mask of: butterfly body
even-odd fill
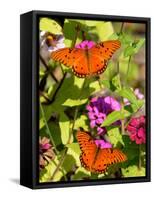
[[[84,132],[78,131],[77,135],[77,139],[79,143],[81,151],[82,152],[80,158],[81,163],[83,167],[90,171],[94,173],[104,173],[111,164],[112,166],[112,164],[126,161],[127,159],[126,155],[120,150],[115,148],[106,148],[102,149],[98,146],[96,145],[94,140],[88,133]]]
[[[120,47],[120,42],[117,40],[111,40],[113,41],[108,41],[99,43],[90,48],[87,47],[83,48],[63,48],[51,53],[51,58],[56,61],[58,61],[63,64],[69,67],[71,67],[75,75],[82,78],[92,75],[99,74],[103,73],[106,69],[108,60],[112,57],[113,53]]]

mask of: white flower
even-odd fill
[[[48,61],[50,58],[50,56],[51,52],[55,51],[61,48],[64,48],[65,47],[64,40],[64,36],[62,35],[55,35],[48,32],[42,31],[40,33],[40,52],[44,59]]]

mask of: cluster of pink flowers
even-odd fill
[[[101,125],[106,118],[108,114],[109,114],[114,111],[122,109],[121,108],[120,104],[117,100],[110,96],[105,96],[107,97],[95,97],[91,99],[89,104],[86,106],[87,112],[88,110],[88,115],[90,122],[90,127],[92,128],[96,128],[97,132],[97,134],[103,137],[106,132],[106,128],[102,127],[101,126]],[[102,140],[97,140],[95,141],[97,145],[98,145],[102,148],[110,148],[113,146],[108,142],[104,140],[106,139],[100,139]],[[118,121],[114,123],[117,124],[121,123]]]
[[[146,141],[146,137],[145,122],[146,121],[145,116],[139,116],[141,117],[133,118],[131,119],[127,127],[127,130],[130,134],[130,138],[131,140],[136,142],[136,144],[144,144]]]

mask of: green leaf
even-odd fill
[[[108,127],[107,129],[107,133],[109,140],[114,147],[116,147],[122,144],[123,146],[124,144],[122,137],[122,134],[120,132],[118,127]]]
[[[51,177],[52,177],[53,174],[57,167],[57,165],[59,162],[58,157],[57,159],[57,155],[54,160],[54,163],[52,160],[42,171],[41,169],[39,180],[41,182],[46,182],[51,181]],[[55,175],[53,180],[52,181],[53,182],[55,182],[60,181],[61,177],[62,179],[63,173],[60,171],[58,171]]]
[[[69,148],[68,149],[67,154],[72,155],[75,160],[76,164],[76,166],[80,166],[81,165],[79,157],[80,157],[80,153],[81,153],[79,146],[79,144],[77,143],[73,143],[65,145]]]
[[[114,32],[114,30],[111,22],[103,22],[99,21],[101,22],[97,22],[96,27],[96,32],[99,36],[100,41],[104,41],[108,39]]]
[[[146,176],[146,172],[145,168],[141,167],[141,169],[137,168],[139,167],[135,165],[131,166],[130,166],[126,168],[122,168],[122,173],[124,177],[135,177]]]
[[[136,112],[137,112],[137,110],[143,106],[144,102],[143,100],[138,100],[134,103],[136,104],[132,104],[124,106],[124,108],[122,110],[116,111],[111,112],[109,115],[107,115],[106,119],[104,121],[101,126],[102,127],[108,126],[119,120],[121,120],[125,118],[130,116]]]
[[[70,125],[70,123],[68,117],[63,113],[61,113],[60,116],[59,123],[61,135],[62,142],[63,144],[67,144],[67,143],[69,139]]]
[[[82,105],[86,103],[88,100],[88,98],[90,95],[95,89],[91,87],[89,87],[89,85],[83,88],[82,88],[85,80],[77,77],[74,77],[74,83],[67,85],[67,89],[66,87],[65,90],[62,88],[63,90],[60,94],[61,96],[64,95],[64,97],[61,97],[66,99],[63,104],[61,105],[70,107]],[[65,86],[61,86],[63,87]],[[81,91],[82,90],[82,93]]]
[[[62,144],[61,135],[59,124],[55,122],[51,121],[49,121],[48,124],[49,129],[54,142],[56,146],[57,148],[57,146]],[[45,126],[40,130],[39,134],[43,137],[44,136],[49,137],[49,135],[47,131],[46,126]]]
[[[133,161],[134,162],[135,160],[135,163],[137,158],[137,162],[138,164],[139,154],[139,145],[138,145],[134,142],[131,141],[128,135],[123,135],[122,138],[123,136],[123,141],[125,145],[123,151],[127,156],[128,160],[128,164],[129,164]]]
[[[63,106],[67,106],[71,107],[78,106],[84,104],[89,100],[86,99],[81,99],[83,100],[77,99],[78,100],[71,99],[67,99],[63,104]]]
[[[131,55],[138,53],[139,49],[141,48],[145,41],[144,37],[143,39],[141,39],[132,43],[131,46],[129,46],[125,49],[124,54],[125,57],[129,56],[133,56]]]
[[[76,170],[75,175],[72,176],[72,180],[83,180],[91,177],[91,173],[84,168],[82,167],[80,167]]]
[[[68,100],[68,99],[75,100],[79,101],[78,100],[80,97],[81,103],[82,105],[83,103],[82,99],[83,100],[87,99],[89,95],[92,91],[92,89],[87,88],[83,91],[83,95],[81,97],[81,90],[83,83],[84,79],[80,79],[76,77],[72,76],[73,77],[66,78],[57,93],[55,99],[53,103],[49,105],[43,105],[43,107],[45,115],[47,121],[52,117],[50,116],[57,114],[59,115],[65,111],[66,106],[64,102]],[[55,89],[59,86],[56,84],[52,90],[52,91],[50,95],[51,97],[54,95],[55,91]],[[40,129],[44,126],[44,122],[40,114]],[[76,104],[75,101],[74,103]],[[72,103],[71,106],[72,108]],[[67,106],[69,106],[68,104]]]
[[[77,130],[82,127],[85,131],[88,131],[89,129],[88,122],[87,124],[88,120],[88,119],[86,115],[81,115],[80,118],[78,118],[76,119],[74,129]]]
[[[112,82],[113,86],[117,89],[115,90],[121,90],[121,86],[120,75],[118,74],[112,78]]]
[[[117,91],[121,90],[121,86],[120,75],[119,74],[115,75],[111,80],[103,80],[101,81],[104,86],[105,86],[113,92],[117,90]]]
[[[127,57],[128,56],[132,56],[135,52],[134,51],[134,47],[132,46],[128,46],[125,50],[124,52],[124,56]]]
[[[137,104],[137,99],[133,91],[129,88],[123,88],[122,90],[118,91],[118,94],[122,97],[128,99],[131,103],[136,104]]]
[[[62,27],[54,20],[47,18],[41,18],[40,21],[40,30],[49,32],[55,34],[62,34]]]
[[[116,90],[115,86],[111,83],[113,82],[109,80],[103,80],[101,81],[105,88],[106,86],[109,90],[114,91]]]
[[[124,83],[125,81],[126,75],[128,67],[129,57],[124,57],[124,53],[122,52],[119,58],[119,71],[121,75],[121,79]],[[132,85],[132,80],[140,79],[139,78],[140,74],[139,72],[139,68],[137,64],[132,60],[134,59],[131,59],[130,64],[128,75],[128,80],[130,81],[129,85]]]
[[[81,36],[77,36],[79,37],[75,38],[76,36],[76,30],[77,26],[81,27],[83,25],[79,22],[81,21],[75,20],[73,20],[65,19],[64,24],[64,28],[63,28],[65,39],[65,44],[67,47],[71,47],[72,45],[72,41],[74,41],[76,39],[78,44],[78,42],[81,42]]]
[[[122,119],[124,119],[125,116],[123,114],[121,110],[119,111],[114,111],[108,115],[104,121],[101,126],[102,127],[108,126],[112,124],[116,121]]]
[[[73,170],[73,169],[76,165],[76,161],[74,157],[72,155],[68,154],[67,154],[62,165],[62,169],[66,172],[64,173],[67,173]]]
[[[136,112],[143,106],[144,102],[144,100],[137,100],[137,103],[136,104],[132,104],[124,106],[124,108],[123,112],[125,117],[128,117],[132,114]]]
[[[145,43],[145,39],[143,38],[141,39],[136,42],[134,42],[134,52],[137,53],[143,45]]]
[[[123,34],[122,32],[119,36],[119,39],[124,46],[126,46],[127,44],[127,46],[131,44],[132,44],[133,40],[132,36],[129,34],[127,34],[123,32]]]
[[[68,147],[70,152],[74,151],[73,152],[75,153],[79,156],[81,152],[80,148],[78,143],[73,143],[65,145]],[[70,153],[70,154],[71,154],[72,153]]]
[[[93,82],[89,83],[89,88],[91,89],[92,93],[92,94],[97,92],[100,91],[100,85],[98,81],[91,81]],[[105,89],[103,85],[101,83],[101,90]]]

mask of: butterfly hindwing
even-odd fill
[[[126,155],[120,150],[115,148],[114,149],[110,148],[106,148],[104,149],[100,149],[99,153],[98,154],[97,158],[93,166],[93,171],[95,171],[99,173],[101,173],[105,172],[110,165],[126,161],[127,159]]]

